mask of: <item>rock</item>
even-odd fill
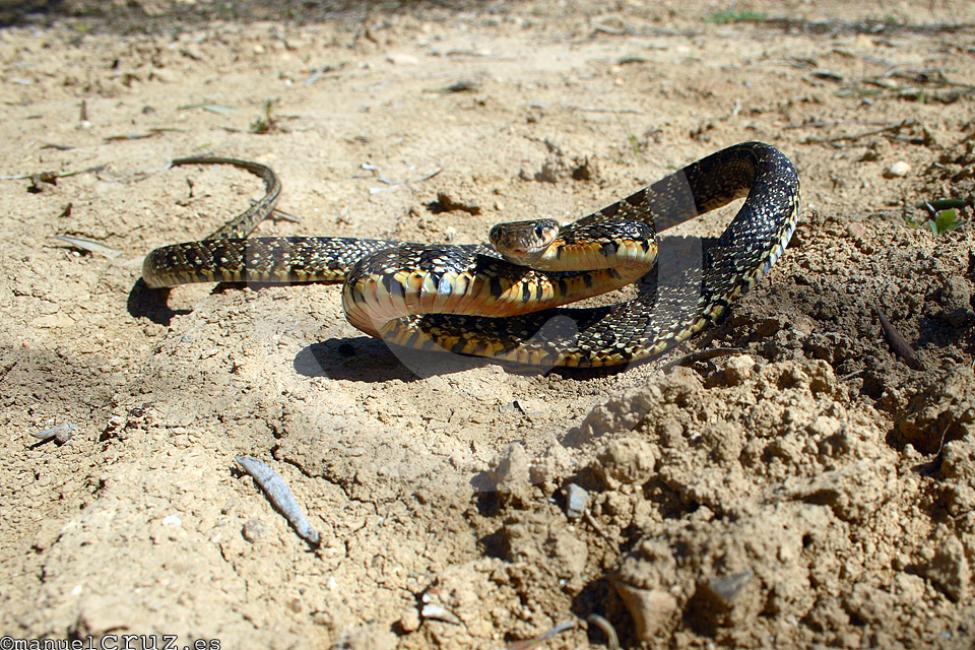
[[[698,629],[707,634],[713,636],[719,627],[725,627],[746,621],[753,617],[761,605],[757,598],[759,589],[753,589],[752,598],[743,598],[742,594],[752,581],[754,574],[749,568],[726,576],[716,576],[699,585],[687,608],[687,614]]]
[[[658,632],[669,628],[679,612],[678,604],[675,598],[665,591],[638,588],[614,580],[613,585],[633,620],[637,637],[640,641],[650,641]]]
[[[455,625],[460,625],[461,621],[450,611],[441,605],[436,603],[427,603],[422,606],[420,614],[424,619],[440,621]]]
[[[389,53],[386,58],[390,63],[398,65],[415,65],[419,63],[419,59],[415,56],[404,53]]]
[[[709,594],[724,607],[730,608],[738,595],[745,586],[751,581],[753,574],[750,570],[746,570],[729,576],[711,578],[706,585],[706,589]]]
[[[728,386],[736,386],[751,378],[756,364],[754,359],[749,355],[744,354],[731,357],[726,361],[723,372],[725,381]]]
[[[570,483],[566,488],[566,514],[569,519],[576,519],[580,518],[586,509],[588,504],[589,494],[585,489],[574,483]]]
[[[897,161],[889,166],[884,172],[884,176],[888,178],[903,177],[909,173],[911,169],[910,165],[904,161]]]
[[[531,499],[531,489],[530,464],[528,456],[523,446],[517,443],[509,446],[504,455],[492,473],[494,486],[502,503],[520,506],[527,504]]]
[[[411,607],[404,611],[398,622],[399,628],[405,633],[410,633],[416,631],[421,625],[420,614],[415,607]]]
[[[245,540],[251,543],[256,542],[266,534],[266,528],[260,519],[250,519],[242,526],[242,534]]]

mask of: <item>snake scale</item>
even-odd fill
[[[270,214],[282,188],[272,169],[257,163],[228,158],[197,157],[174,160],[173,165],[228,164],[248,169],[265,180],[266,196],[205,239],[151,250],[144,263],[143,278],[150,288],[214,281],[267,283],[344,282],[342,297],[347,318],[357,328],[390,344],[424,350],[443,350],[539,366],[599,367],[624,364],[657,355],[725,317],[731,303],[760,281],[782,254],[796,226],[800,208],[798,175],[788,157],[770,145],[751,141],[720,150],[603,209],[565,226],[547,219],[500,224],[491,229],[491,245],[452,246],[340,237],[247,237],[257,224]],[[721,236],[712,239],[668,238],[660,248],[657,232],[741,198],[746,199]],[[637,282],[637,297],[608,307],[562,308],[558,306]]]

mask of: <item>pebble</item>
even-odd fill
[[[243,525],[242,534],[245,540],[251,543],[255,542],[265,535],[266,530],[262,521],[258,519],[250,519]]]
[[[730,609],[733,605],[734,601],[743,588],[751,581],[753,574],[749,569],[748,570],[728,576],[720,577],[713,577],[707,584],[707,588],[725,607]]]
[[[679,607],[675,597],[664,591],[657,589],[643,589],[617,581],[613,585],[634,622],[637,639],[644,641],[648,641],[654,638],[658,632],[666,627],[668,621],[677,614]]]
[[[726,382],[731,386],[739,385],[752,377],[755,361],[750,355],[743,354],[741,355],[733,356],[728,359],[725,365],[723,374]]]
[[[889,178],[900,177],[904,177],[910,172],[911,168],[907,162],[903,161],[897,161],[889,166],[885,171],[884,175]]]
[[[416,631],[420,626],[421,622],[419,612],[414,608],[408,608],[399,620],[399,625],[403,632],[408,633]]]
[[[569,519],[577,519],[581,517],[585,511],[588,503],[589,496],[587,491],[580,486],[574,483],[570,483],[566,488],[566,514]]]
[[[451,612],[441,605],[434,603],[428,603],[423,605],[420,614],[425,619],[436,620],[456,625],[460,625],[461,621]]]
[[[419,63],[419,59],[413,55],[402,53],[390,53],[386,58],[390,63],[398,65],[414,65]]]

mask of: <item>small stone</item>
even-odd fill
[[[903,177],[909,173],[911,169],[910,165],[904,161],[897,161],[889,166],[885,171],[884,175],[888,178]]]
[[[642,589],[616,581],[614,585],[633,621],[637,637],[640,641],[648,641],[654,638],[658,632],[664,629],[672,619],[676,617],[679,611],[676,599],[670,594],[661,590]]]
[[[493,472],[493,483],[503,503],[516,505],[528,503],[531,499],[530,461],[527,453],[522,445],[515,443],[509,447]]]
[[[434,603],[428,603],[423,605],[421,614],[424,619],[436,620],[456,625],[460,625],[461,621],[451,612],[441,605]]]
[[[744,354],[731,357],[727,360],[724,369],[724,376],[725,380],[729,386],[734,386],[739,385],[751,377],[756,364],[753,358],[749,355]]]
[[[419,59],[413,55],[402,53],[392,53],[387,56],[387,60],[391,63],[398,65],[414,65],[419,63]]]
[[[727,576],[715,577],[710,580],[707,585],[708,590],[726,607],[730,608],[737,596],[741,591],[751,580],[753,573],[749,570]]]
[[[405,633],[410,633],[416,631],[420,626],[421,621],[419,613],[415,607],[412,607],[407,609],[399,619],[399,628]]]
[[[574,483],[570,483],[566,488],[566,514],[569,519],[577,519],[581,517],[587,507],[589,495],[585,489]]]
[[[512,402],[513,407],[528,417],[540,417],[546,415],[550,409],[550,402],[541,399],[521,398]]]
[[[251,519],[245,523],[242,529],[242,534],[245,540],[252,543],[255,542],[265,535],[266,531],[265,527],[262,521],[258,519]]]
[[[688,606],[688,614],[693,626],[705,634],[712,635],[720,628],[744,625],[755,617],[761,608],[761,599],[756,588],[746,592],[747,587],[753,582],[753,571],[746,570],[725,576],[714,576],[698,587]]]

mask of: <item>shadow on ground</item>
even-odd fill
[[[236,0],[232,2],[175,2],[153,4],[151,13],[140,2],[112,3],[101,0],[0,0],[0,27],[30,25],[49,25],[64,19],[82,20],[86,25],[86,31],[101,31],[119,33],[156,33],[218,21],[246,23],[261,21],[306,24],[324,22],[348,22],[350,26],[360,25],[374,16],[389,16],[433,10],[457,12],[475,9],[490,11],[492,6],[501,8],[503,3],[486,3],[469,0],[452,1],[436,0],[396,0],[380,1],[358,0],[329,0],[321,1],[299,0]]]

